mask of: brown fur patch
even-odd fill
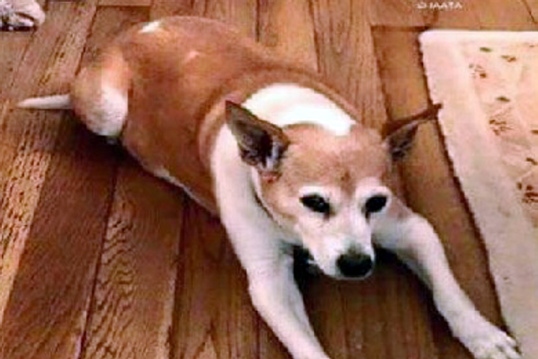
[[[349,198],[354,194],[358,182],[365,178],[370,177],[383,178],[390,169],[390,163],[387,149],[379,134],[373,130],[357,125],[347,136],[337,136],[318,126],[303,124],[285,127],[284,131],[290,140],[290,144],[280,165],[282,174],[276,182],[261,182],[263,195],[269,205],[285,216],[292,213],[298,213],[292,208],[300,204],[298,199],[299,189],[306,185],[328,186],[340,188],[344,195]]]

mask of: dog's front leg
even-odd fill
[[[377,244],[396,253],[398,257],[420,276],[432,291],[436,307],[448,323],[453,333],[472,353],[477,359],[516,359],[520,357],[515,348],[515,341],[484,318],[477,310],[460,287],[450,269],[440,240],[428,221],[406,208],[396,199],[387,214],[378,218],[372,218],[376,225],[374,231]]]
[[[279,339],[296,359],[328,359],[317,339],[309,322],[300,292],[293,277],[292,265],[293,259],[289,255],[283,254],[279,260],[256,264],[248,271],[249,291],[254,305],[258,312],[272,329]]]
[[[293,258],[281,241],[284,235],[277,226],[257,204],[255,200],[247,193],[220,202],[221,219],[226,229],[235,251],[243,267],[247,273],[249,284],[249,292],[255,308],[295,359],[328,359],[317,339],[309,322],[304,306],[302,297],[293,276]],[[220,193],[241,193],[226,186],[235,187],[228,181],[217,182],[217,188],[224,187]]]
[[[231,227],[228,232],[241,262],[247,273],[249,285],[249,292],[254,306],[258,312],[295,359],[328,359],[316,337],[308,319],[301,294],[293,277],[293,259],[290,254],[285,253],[280,247],[278,238],[272,237],[266,237],[267,232],[260,231],[260,227],[256,227],[252,236],[244,236],[237,233]],[[246,234],[245,227],[250,224],[243,222],[242,234]]]

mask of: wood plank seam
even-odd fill
[[[537,19],[538,14],[535,14],[528,0],[520,0],[523,4],[527,11],[530,16],[535,24],[538,24],[538,17]]]
[[[80,338],[80,350],[77,356],[77,359],[82,359],[86,345],[88,332],[90,313],[92,313],[95,305],[95,294],[97,286],[97,274],[102,264],[102,254],[105,244],[105,237],[107,229],[105,225],[101,238],[101,241],[98,252],[99,254],[98,258],[93,269],[94,276],[89,295],[89,299],[82,329],[82,334]],[[114,201],[114,194],[118,181],[119,163],[117,162],[113,172],[113,186],[112,195],[109,196],[107,206],[106,214],[105,218],[110,218]],[[93,20],[95,22],[95,15]]]

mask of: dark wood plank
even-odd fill
[[[34,113],[13,109],[13,104],[25,96],[66,91],[68,82],[76,70],[95,9],[94,0],[83,3],[55,3],[50,6],[49,21],[37,32],[31,36],[26,50],[17,49],[18,45],[24,47],[26,41],[14,37],[15,43],[12,47],[14,56],[24,56],[20,61],[16,58],[7,62],[11,64],[7,74],[7,83],[2,92],[2,118],[0,154],[0,163],[3,167],[0,171],[0,187],[2,203],[0,210],[2,240],[0,250],[0,285],[3,289],[0,293],[0,315],[4,311],[10,291],[33,217],[60,125],[61,115],[57,113]],[[71,31],[62,31],[68,27]]]
[[[246,278],[231,248],[224,230],[217,219],[213,218],[193,202],[189,202],[184,221],[184,230],[180,249],[177,288],[177,300],[175,310],[175,320],[172,340],[174,351],[173,358],[253,358],[257,356],[257,331],[261,321],[252,307],[246,290],[247,286]]]
[[[427,124],[420,130],[416,140],[416,145],[410,156],[400,167],[404,180],[408,203],[416,210],[426,216],[436,228],[444,243],[448,258],[456,276],[473,301],[484,314],[498,324],[502,322],[500,316],[492,283],[489,276],[486,255],[465,204],[465,200],[453,176],[438,129],[434,124]],[[418,33],[385,29],[378,29],[375,33],[375,41],[384,91],[387,99],[387,107],[391,118],[406,116],[424,108],[428,103],[428,94],[423,73],[417,41]],[[438,314],[432,314],[435,319],[433,329],[441,358],[471,358],[458,342],[451,338],[448,328]]]
[[[148,7],[152,5],[152,0],[99,0],[99,1],[98,5],[104,7],[108,6],[115,7]]]
[[[98,256],[105,227],[107,213],[111,198],[116,158],[101,140],[90,134],[67,115],[58,133],[59,142],[54,150],[47,176],[34,214],[28,219],[31,224],[20,263],[0,330],[0,352],[3,358],[17,359],[44,358],[71,359],[77,356],[80,348]],[[17,227],[9,227],[9,234],[16,234]],[[33,148],[33,152],[44,149]]]
[[[375,276],[364,283],[339,283],[339,289],[344,307],[340,326],[345,327],[347,355],[340,357],[389,358],[436,358],[436,351],[429,324],[430,320],[428,312],[424,307],[424,298],[428,298],[416,279],[390,256],[388,260],[382,260]],[[334,85],[360,109],[366,123],[380,129],[386,120],[383,96],[377,66],[370,27],[364,14],[366,10],[364,2],[339,3],[333,6],[322,1],[312,7],[316,26],[317,48],[321,71],[327,78],[332,79]]]
[[[169,333],[172,322],[172,318],[177,259],[180,235],[182,227],[182,196],[178,190],[144,172],[134,161],[129,159],[120,164],[113,203],[108,221],[102,254],[100,258],[94,294],[92,300],[81,358],[95,359],[110,358],[120,359],[165,358],[169,357]]]
[[[177,254],[181,230],[182,206],[183,197],[179,191],[147,174],[132,159],[122,161],[120,167],[102,252],[83,345],[81,358],[163,358],[169,356],[169,331],[172,321]],[[104,44],[117,33],[137,23],[148,19],[148,9],[132,7],[103,7],[98,10],[83,61],[89,61]]]

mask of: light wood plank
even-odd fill
[[[489,1],[477,0],[461,0],[462,9],[458,10],[437,11],[432,17],[432,21],[427,24],[431,27],[440,28],[475,29],[500,30],[531,30],[536,29],[536,24],[524,1],[520,1],[488,0]]]
[[[356,2],[352,1],[334,3],[326,0],[320,0],[312,4],[315,23],[315,32],[317,48],[319,59],[319,70],[336,89],[357,106],[362,116],[361,121],[375,128],[380,129],[386,119],[381,88],[377,71],[377,65],[373,51],[372,39],[367,17],[367,3],[360,1]]]
[[[153,0],[150,13],[150,17],[152,20],[167,16],[178,15],[196,15],[193,11],[193,1],[189,0]]]
[[[90,34],[84,49],[80,67],[85,66],[96,58],[99,54],[103,47],[107,45],[113,39],[124,30],[128,29],[134,25],[148,20],[149,14],[149,9],[139,8],[123,7],[105,8],[99,8],[95,16]]]
[[[490,0],[486,1],[480,0],[440,1],[422,1],[372,0],[368,2],[370,7],[370,23],[375,26],[382,26],[406,28],[415,27],[440,28],[475,29],[506,30],[530,30],[536,27],[536,7],[535,0],[506,1],[500,0]]]
[[[532,17],[533,21],[537,24],[538,24],[538,0],[523,0],[529,11]]]
[[[425,11],[420,9],[422,4],[426,3],[425,1],[409,0],[368,0],[368,7],[369,23],[373,26],[407,27],[424,26],[432,21],[434,13],[430,11]]]
[[[20,63],[12,62],[9,71],[8,86],[1,95],[10,102],[3,102],[3,125],[0,131],[1,140],[0,155],[2,166],[0,185],[2,193],[2,204],[0,208],[2,243],[0,250],[0,285],[3,289],[0,293],[0,320],[5,307],[33,217],[60,125],[61,115],[57,113],[34,113],[12,109],[13,103],[26,96],[65,91],[68,81],[73,75],[80,59],[82,49],[95,9],[94,0],[83,3],[52,3],[48,22],[30,38],[30,42],[26,51],[15,50],[14,54],[25,54]],[[61,30],[65,28],[71,28],[69,32]]]
[[[310,10],[309,2],[304,0],[289,1],[277,0],[265,0],[259,2],[258,41],[267,46],[273,49],[276,53],[296,61],[300,64],[316,70],[318,66],[317,61],[313,21]]]
[[[7,91],[13,86],[13,82],[17,79],[14,75],[21,64],[21,61],[29,45],[34,34],[26,32],[8,32],[1,35],[0,40],[0,47],[3,51],[0,51],[0,78],[2,78],[2,86],[0,86],[0,101],[5,102],[7,99]]]
[[[153,0],[153,4],[151,10],[151,18],[153,19],[173,15],[191,15],[208,17],[222,21],[231,25],[248,36],[255,37],[256,35],[257,5],[256,0],[197,0],[193,1],[183,0]]]
[[[417,136],[416,146],[408,158],[401,166],[408,202],[413,208],[427,217],[436,228],[442,239],[452,268],[461,285],[481,311],[496,323],[501,322],[493,286],[488,273],[486,257],[461,193],[452,173],[438,129],[434,124],[423,125]],[[380,29],[375,34],[378,58],[383,64],[381,73],[390,117],[395,118],[406,116],[426,107],[428,103],[428,92],[424,81],[417,41],[418,33]],[[434,331],[441,358],[471,358],[456,340],[451,338],[448,328],[439,316],[435,313]]]

